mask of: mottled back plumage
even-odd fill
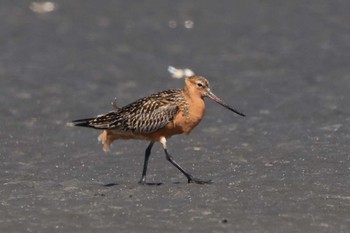
[[[172,121],[179,109],[179,104],[186,102],[179,88],[156,93],[138,100],[121,108],[119,108],[109,113],[100,115],[95,118],[84,119],[73,121],[76,126],[84,126],[99,129],[103,129],[114,130],[122,132],[145,133],[151,133],[156,131],[161,128],[165,127],[168,123]]]

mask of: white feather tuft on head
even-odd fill
[[[193,76],[194,74],[194,73],[191,69],[187,68],[183,69],[179,69],[172,66],[170,66],[169,65],[168,70],[171,74],[173,78],[179,78],[177,79]]]

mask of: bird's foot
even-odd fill
[[[141,185],[146,185],[147,183],[146,184],[146,179],[145,178],[141,178],[139,182],[137,183]]]

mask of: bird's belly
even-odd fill
[[[110,135],[112,136],[116,139],[124,139],[122,140],[133,139],[146,140],[148,139],[147,134],[138,133],[134,133],[131,131],[122,132],[117,130],[108,130]]]
[[[105,130],[98,136],[98,140],[103,144],[103,150],[105,151],[109,151],[109,149],[110,145],[113,141],[122,139],[123,140],[131,139],[146,140],[151,140],[147,135],[137,134],[135,134],[131,132],[123,132],[115,130]]]

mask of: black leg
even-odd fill
[[[190,174],[183,169],[173,158],[168,152],[167,149],[166,143],[166,139],[164,138],[162,138],[160,142],[162,143],[163,147],[164,150],[166,155],[166,159],[171,163],[179,170],[185,175],[188,180],[188,183],[192,183],[203,184],[212,183],[211,180],[202,180],[195,178]]]
[[[139,182],[141,184],[146,184],[146,177],[148,162],[154,142],[150,142],[150,143],[145,152],[145,156],[143,168],[142,176]]]
[[[168,152],[167,149],[164,149],[166,155],[166,159],[171,163],[186,176],[190,184],[190,180],[194,177],[193,176],[185,171],[173,158]]]

